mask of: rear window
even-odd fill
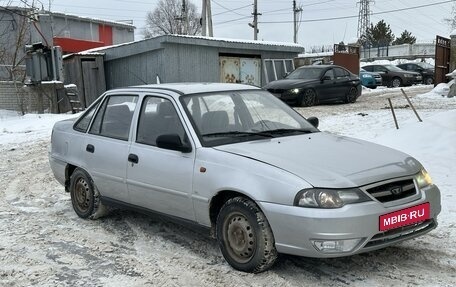
[[[101,97],[97,102],[90,107],[76,123],[74,127],[75,130],[82,132],[86,132],[91,121],[95,112],[100,104],[101,100]]]
[[[90,129],[90,133],[123,140],[128,140],[133,114],[139,96],[131,95],[116,95],[109,97],[104,101],[97,114]]]

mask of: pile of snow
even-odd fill
[[[51,134],[52,128],[55,122],[70,118],[74,118],[78,115],[72,114],[27,114],[23,116],[16,112],[4,110],[0,110],[0,145],[14,145],[31,142],[44,139],[49,138]]]
[[[429,98],[434,99],[439,97],[450,98],[448,95],[450,90],[450,86],[454,84],[455,80],[453,80],[448,83],[440,83],[429,92],[427,93],[418,95],[417,97],[424,98]],[[450,99],[453,100],[455,99]]]

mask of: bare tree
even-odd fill
[[[443,20],[448,26],[451,30],[452,30],[456,29],[456,3],[453,3],[452,10],[451,8],[451,13],[449,18],[444,18]]]
[[[160,0],[155,9],[147,14],[146,23],[144,34],[145,38],[149,38],[154,36],[170,34],[199,35],[201,34],[200,16],[197,12],[196,5],[187,0],[183,1],[177,0]]]
[[[3,63],[2,70],[3,72],[7,71],[7,75],[3,75],[4,79],[12,82],[15,87],[18,107],[23,114],[26,112],[25,93],[22,87],[25,77],[25,59],[24,46],[29,42],[30,32],[27,13],[31,8],[18,9],[17,7],[5,6],[1,6],[2,18],[2,22],[0,34],[0,63]],[[23,3],[27,6],[31,6],[24,0]]]

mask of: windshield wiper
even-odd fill
[[[283,128],[282,128],[278,129],[264,131],[261,133],[268,133],[272,135],[274,134],[278,134],[295,133],[311,133],[316,132],[316,130],[304,129]]]
[[[252,132],[232,131],[228,131],[226,132],[221,132],[204,134],[201,136],[205,137],[209,137],[228,136],[259,136],[271,138],[275,137],[268,132],[267,133],[263,132]]]

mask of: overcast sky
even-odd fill
[[[298,43],[307,48],[314,46],[329,45],[343,41],[347,43],[356,38],[357,34],[359,6],[358,0],[297,0],[297,5],[302,7],[303,11],[298,36]],[[449,36],[450,29],[443,19],[451,16],[453,1],[435,0],[375,0],[371,5],[372,16],[370,21],[374,24],[383,19],[390,25],[393,32],[397,37],[406,29],[416,36],[419,42],[431,42],[436,35]],[[132,20],[136,28],[135,39],[143,38],[142,33],[145,23],[146,12],[154,9],[159,0],[62,0],[35,0],[36,3],[43,2],[46,9],[51,1],[51,10],[66,13],[111,20]],[[249,27],[247,23],[252,22],[253,0],[212,0],[212,9],[214,29],[214,36],[226,38],[245,39],[253,40],[253,29]],[[258,0],[258,12],[263,14],[259,17],[259,40],[289,42],[293,42],[293,27],[292,0]],[[191,1],[200,9],[202,0]],[[14,0],[13,4],[20,5],[22,1]],[[425,7],[410,9],[411,7],[430,5]],[[11,0],[0,0],[3,5]],[[344,18],[330,20],[329,18]]]

